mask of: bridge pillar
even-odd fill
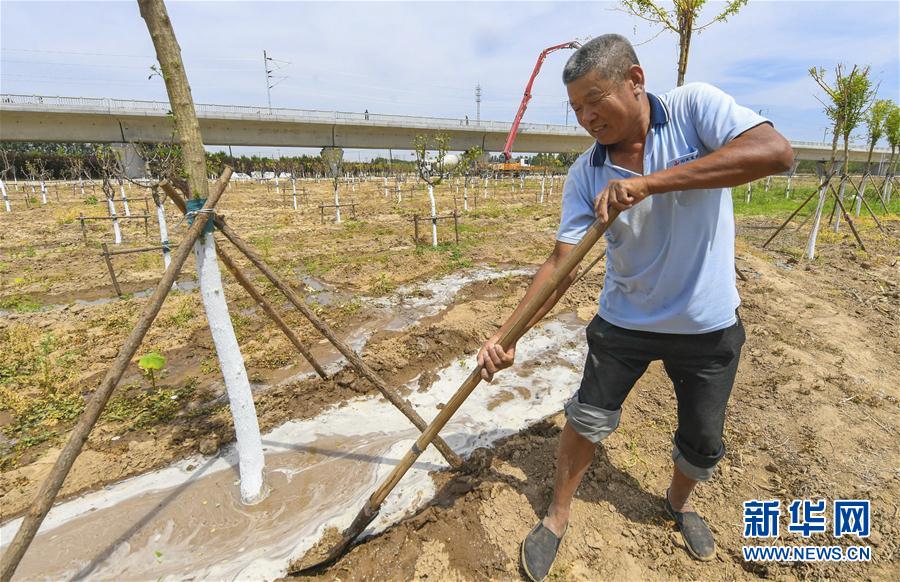
[[[112,144],[111,147],[119,157],[125,170],[126,176],[133,179],[146,177],[146,161],[133,143],[125,143],[121,144]]]

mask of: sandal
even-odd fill
[[[542,519],[531,531],[522,542],[520,559],[524,570],[528,578],[533,582],[539,582],[547,576],[555,560],[561,541],[550,529],[543,525]]]
[[[667,489],[665,499],[665,507],[670,516],[675,520],[689,554],[701,561],[710,561],[716,557],[716,546],[713,534],[704,520],[695,512],[675,512],[669,500]]]

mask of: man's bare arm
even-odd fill
[[[768,123],[763,123],[746,131],[719,149],[703,157],[686,164],[656,172],[646,176],[649,194],[698,189],[734,187],[764,177],[789,170],[793,163],[793,151],[789,142]]]
[[[609,206],[621,211],[630,208],[650,195],[687,190],[732,187],[790,169],[793,163],[793,151],[789,142],[770,125],[765,123],[748,130],[718,150],[689,163],[642,176],[620,180],[610,180],[604,190],[598,194],[595,200],[595,215],[607,221]]]
[[[486,342],[479,352],[478,357],[478,363],[483,366],[482,378],[490,382],[494,374],[501,369],[507,368],[513,364],[515,352],[515,345],[501,347],[496,343],[522,312],[527,303],[544,285],[558,266],[573,249],[574,245],[557,241],[553,252],[543,264],[535,275],[524,296],[514,311],[496,333]],[[577,272],[577,268],[563,279],[559,286],[527,324],[526,330],[530,328],[543,318],[560,300],[574,280]]]

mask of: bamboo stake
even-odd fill
[[[180,271],[192,250],[193,244],[201,235],[210,214],[199,213],[194,223],[187,232],[183,243],[174,254],[172,261],[150,298],[139,320],[127,338],[99,387],[90,399],[51,471],[44,481],[35,499],[27,511],[17,533],[3,556],[0,566],[0,582],[9,581],[51,507],[65,479],[105,406],[158,313]],[[214,190],[204,205],[204,209],[213,209],[225,188]]]
[[[481,381],[482,366],[478,364],[432,422],[419,437],[381,485],[370,497],[347,530],[342,533],[342,540],[319,562],[288,574],[313,573],[337,560],[351,544],[377,516],[383,502],[406,473]],[[504,350],[518,341],[527,330],[530,321],[565,279],[576,267],[620,213],[610,207],[608,222],[595,221],[582,239],[565,258],[562,264],[555,269],[548,280],[528,302],[520,315],[497,342]]]
[[[259,255],[242,240],[221,217],[215,216],[216,226],[288,299],[337,350],[343,355],[359,374],[371,382],[387,400],[401,411],[420,431],[425,429],[427,424],[419,415],[408,401],[402,398],[379,377],[348,345],[337,337],[326,323],[317,317],[291,287],[286,284],[262,259]],[[455,468],[461,466],[463,460],[441,439],[435,445],[451,466]],[[172,185],[163,183],[162,187],[171,197]]]
[[[794,210],[791,214],[776,230],[762,246],[764,249],[790,222],[810,201],[815,196],[821,192],[817,188],[806,200]]]
[[[852,219],[846,211],[846,210],[832,184],[830,188],[837,204],[839,207],[844,217],[847,221],[856,240],[863,251],[867,251],[859,234],[856,229]]]
[[[580,281],[606,254],[606,249],[604,249],[598,257],[597,257],[582,270],[573,282],[572,285],[574,285]]]

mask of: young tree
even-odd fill
[[[338,147],[323,147],[320,153],[320,156],[324,165],[328,171],[333,183],[333,188],[335,211],[336,211],[335,218],[336,223],[340,223],[341,219],[339,195],[339,187],[342,170],[343,156],[343,149]]]
[[[650,23],[659,25],[677,34],[679,39],[678,68],[677,86],[683,85],[688,62],[691,39],[694,32],[698,33],[717,22],[723,22],[738,12],[743,6],[747,4],[748,0],[728,0],[720,13],[707,23],[698,25],[697,20],[707,0],[673,0],[674,7],[670,10],[665,8],[656,0],[621,0],[628,12]]]
[[[115,152],[107,145],[96,145],[93,158],[96,165],[95,169],[101,180],[101,189],[106,198],[109,216],[112,217],[112,222],[114,233],[114,242],[117,246],[122,243],[122,238],[120,226],[117,217],[117,213],[114,202],[115,191],[111,182],[118,175],[119,167],[119,159]]]
[[[889,204],[892,191],[892,181],[894,177],[897,158],[900,153],[900,105],[894,103],[885,120],[885,132],[887,140],[891,148],[891,157],[889,162],[888,169],[882,190],[882,200],[885,205]]]
[[[437,222],[436,203],[434,195],[434,186],[438,185],[449,176],[453,169],[458,163],[458,157],[448,155],[450,138],[448,134],[438,133],[430,142],[427,136],[420,135],[415,138],[413,142],[416,159],[416,167],[419,176],[427,185],[431,208],[432,230],[432,239],[433,247],[437,247]],[[434,158],[428,158],[427,154],[429,150],[436,152]]]
[[[807,256],[811,261],[814,257],[816,240],[827,195],[827,186],[830,179],[836,172],[835,164],[839,137],[843,137],[843,162],[839,199],[843,191],[849,165],[849,135],[861,122],[874,93],[871,82],[868,77],[869,67],[854,66],[848,74],[843,65],[838,64],[835,69],[835,77],[832,85],[827,82],[825,69],[812,67],[808,72],[826,94],[826,100],[821,100],[826,114],[833,123],[832,136],[832,149],[829,162],[819,192],[819,198],[807,246]],[[835,230],[839,226],[836,221]]]
[[[460,157],[457,172],[463,174],[463,179],[464,189],[463,193],[464,205],[464,211],[468,211],[468,190],[470,181],[473,176],[477,176],[477,171],[478,165],[484,154],[482,147],[476,146],[465,151]]]
[[[893,101],[886,99],[874,100],[865,120],[867,131],[867,141],[869,146],[865,168],[856,200],[855,211],[856,216],[859,216],[867,185],[867,180],[871,173],[871,161],[874,148],[879,140],[883,137],[885,121],[893,106]]]
[[[246,504],[260,500],[264,494],[263,483],[264,461],[257,415],[244,362],[234,331],[227,305],[218,264],[213,230],[209,228],[194,245],[194,252],[202,299],[226,388],[234,422],[239,464],[241,498]],[[148,28],[162,73],[173,114],[177,136],[183,155],[187,184],[181,188],[188,199],[188,211],[200,210],[209,195],[209,184],[206,174],[206,156],[194,104],[179,47],[167,10],[162,0],[138,0],[140,13]]]
[[[0,148],[0,190],[4,203],[6,212],[11,212],[11,207],[5,183],[12,168],[9,158],[9,152],[4,148]]]
[[[849,172],[849,136],[862,122],[875,94],[876,90],[869,78],[870,67],[853,66],[849,73],[845,73],[843,65],[839,64],[835,70],[835,82],[833,86],[828,84],[825,70],[821,68],[811,68],[809,72],[812,77],[827,95],[829,102],[823,102],[827,113],[834,123],[830,172],[834,171],[833,166],[836,155],[838,137],[843,139],[843,164],[838,196],[841,204]],[[839,228],[841,213],[835,212],[836,217],[834,227],[836,233]]]

